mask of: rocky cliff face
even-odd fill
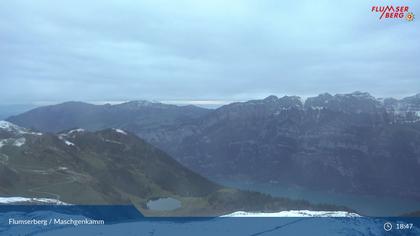
[[[356,92],[351,94],[337,95],[322,94],[316,97],[308,98],[304,103],[297,97],[287,97],[279,98],[271,96],[265,99],[227,105],[218,109],[194,123],[169,127],[139,134],[168,152],[186,166],[209,177],[234,178],[242,178],[261,182],[275,181],[309,187],[348,192],[398,195],[416,198],[420,198],[420,187],[416,182],[420,175],[420,124],[418,104],[419,96],[396,100],[392,103],[377,99],[366,93]]]

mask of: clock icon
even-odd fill
[[[393,226],[392,225],[390,222],[386,222],[384,225],[384,230],[388,232],[389,231],[391,231]]]

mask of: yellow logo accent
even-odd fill
[[[411,12],[409,13],[407,13],[406,18],[407,21],[413,21],[415,17],[413,13]]]

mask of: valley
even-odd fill
[[[416,183],[420,176],[420,94],[400,99],[388,98],[376,98],[367,93],[356,92],[348,94],[321,94],[304,100],[296,96],[269,96],[264,99],[232,103],[216,109],[207,109],[191,106],[178,106],[146,101],[135,101],[114,105],[94,105],[78,102],[71,102],[38,108],[7,119],[17,124],[37,131],[54,133],[72,149],[83,147],[83,161],[95,168],[107,167],[109,171],[130,179],[119,167],[119,161],[111,168],[115,160],[104,165],[100,159],[87,157],[85,151],[102,153],[102,149],[91,150],[96,143],[89,139],[73,140],[68,130],[75,133],[94,132],[101,134],[106,130],[119,129],[129,132],[129,136],[135,136],[178,161],[181,165],[207,178],[222,180],[222,184],[238,180],[243,181],[229,186],[239,189],[244,183],[251,182],[253,186],[245,186],[244,190],[260,191],[274,196],[306,200],[313,204],[328,203],[342,205],[359,210],[366,209],[363,213],[376,215],[391,214],[402,214],[410,205],[417,206],[420,199],[420,186]],[[147,173],[155,178],[179,196],[183,206],[189,206],[193,209],[206,207],[211,197],[204,201],[189,194],[181,197],[190,189],[175,189],[176,183],[161,181],[169,173],[158,171],[161,166],[153,166],[156,170]],[[203,196],[211,193],[216,197],[239,194],[231,189],[225,191],[220,185],[206,182],[206,187],[199,189]],[[285,192],[270,183],[279,183],[305,190],[302,194],[290,189]],[[105,138],[106,146],[112,147],[125,146],[125,141]],[[135,203],[144,208],[146,199],[133,197]],[[134,178],[143,178],[145,169],[141,169]],[[185,183],[194,187],[199,182],[189,183],[187,177]],[[149,198],[166,197],[165,193],[155,197],[152,193]],[[103,180],[113,183],[118,180],[107,178]],[[126,187],[120,179],[118,183]],[[180,175],[174,170],[173,175]],[[168,192],[159,190],[160,194]],[[371,207],[366,206],[375,201]],[[221,202],[225,206],[229,203]]]
[[[261,211],[300,209],[327,209],[331,210],[344,209],[333,205],[322,205],[310,204],[304,201],[297,201],[284,198],[277,198],[251,191],[244,191],[219,185],[189,170],[171,158],[167,154],[134,135],[119,129],[108,129],[92,132],[81,129],[68,130],[55,134],[35,132],[1,120],[0,127],[0,139],[2,143],[0,150],[1,157],[0,170],[0,193],[2,197],[10,198],[22,197],[42,199],[47,198],[52,201],[70,204],[95,205],[128,205],[132,204],[144,214],[148,216],[215,216],[240,210]],[[150,202],[164,198],[176,200],[180,206],[172,209],[162,209],[151,207]],[[15,140],[23,140],[17,144]]]

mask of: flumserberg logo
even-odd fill
[[[386,19],[400,19],[408,21],[413,21],[415,18],[414,13],[410,11],[410,7],[408,6],[400,6],[389,5],[385,6],[372,6],[371,11],[372,12],[379,15],[379,20]]]

